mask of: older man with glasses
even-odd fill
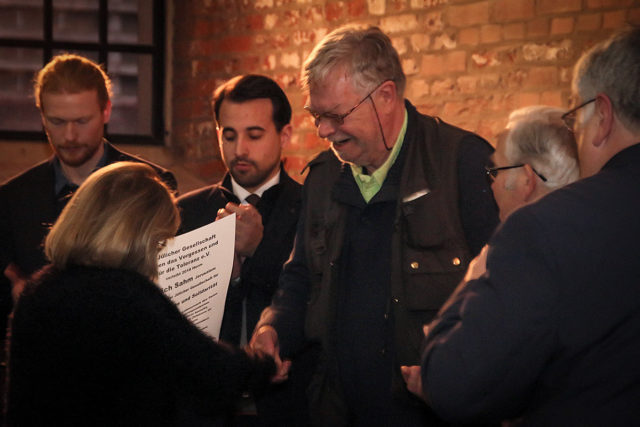
[[[435,421],[425,405],[407,392],[400,374],[400,365],[418,363],[423,324],[429,322],[463,276],[469,261],[489,238],[497,222],[497,210],[484,177],[484,166],[493,150],[489,144],[476,135],[419,113],[404,97],[405,77],[397,54],[388,37],[378,29],[348,26],[333,31],[316,46],[303,66],[302,83],[310,95],[306,109],[314,119],[318,135],[331,143],[331,150],[322,153],[310,163],[293,255],[283,272],[272,305],[264,311],[251,344],[278,357],[288,357],[306,342],[320,347],[320,358],[310,390],[312,422],[318,425],[382,426],[387,425],[424,425]]]
[[[640,253],[637,248],[640,237],[640,90],[640,28],[620,32],[595,46],[580,59],[574,70],[573,94],[578,106],[564,115],[576,138],[581,180],[551,193],[537,202],[513,212],[490,241],[485,274],[460,286],[428,329],[423,357],[421,383],[412,383],[412,389],[425,398],[438,414],[450,422],[462,423],[516,420],[516,424],[541,426],[640,425],[640,377]],[[549,179],[547,171],[539,170]]]

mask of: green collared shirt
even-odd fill
[[[362,167],[354,164],[350,164],[355,181],[359,188],[364,200],[368,203],[381,188],[384,181],[391,167],[394,163],[401,149],[407,129],[408,118],[408,114],[406,108],[402,127],[389,156],[382,166],[371,174],[365,174]]]

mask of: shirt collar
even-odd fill
[[[406,133],[408,122],[408,114],[405,107],[404,121],[402,127],[389,156],[380,168],[376,169],[371,175],[364,174],[362,167],[354,164],[350,164],[351,170],[355,180],[361,192],[363,197],[367,203],[371,200],[380,189],[391,167],[396,160],[401,149]]]
[[[256,191],[252,193],[248,191],[239,184],[235,180],[231,175],[231,184],[233,193],[236,195],[242,204],[247,204],[246,197],[251,194],[255,194],[261,197],[265,191],[276,185],[280,183],[280,170],[275,175],[260,186]]]

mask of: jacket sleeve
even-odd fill
[[[284,266],[280,276],[278,288],[273,297],[272,303],[264,310],[256,328],[265,325],[271,325],[277,330],[280,344],[281,355],[286,356],[297,350],[304,340],[304,328],[307,304],[310,293],[310,280],[305,251],[304,236],[306,198],[303,194],[303,203],[297,227],[293,250],[289,260]],[[307,192],[305,187],[303,192]]]
[[[154,337],[149,341],[157,344],[160,361],[167,363],[167,368],[175,373],[178,382],[202,403],[204,412],[214,412],[215,407],[227,407],[246,390],[258,390],[266,387],[275,371],[275,366],[271,358],[263,358],[217,342],[202,332],[182,315],[174,304],[169,301],[158,288],[149,290],[150,296],[141,295],[136,301],[140,305],[137,315],[141,317],[140,322],[145,322],[144,318],[153,319],[152,327],[147,332]]]
[[[554,327],[558,295],[555,287],[552,258],[545,251],[544,238],[537,223],[521,211],[511,216],[491,241],[487,262],[487,272],[477,280],[461,284],[445,305],[437,318],[430,325],[422,360],[422,373],[423,389],[430,404],[439,415],[450,422],[493,422],[518,416],[531,396],[534,385],[551,354],[556,338]]]
[[[494,199],[492,191],[485,177],[485,166],[491,164],[490,158],[494,149],[485,141],[474,135],[469,135],[461,140],[458,157],[459,203],[460,215],[463,229],[472,257],[476,256],[488,241],[499,222],[498,215],[498,209]]]

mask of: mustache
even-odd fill
[[[230,166],[233,167],[235,166],[240,162],[248,163],[255,167],[257,167],[256,163],[253,161],[247,158],[236,158],[232,160]]]

